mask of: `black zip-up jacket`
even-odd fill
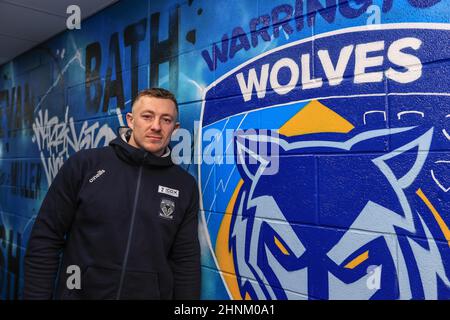
[[[200,251],[198,237],[198,187],[194,178],[172,162],[170,156],[160,157],[133,147],[118,136],[108,147],[80,151],[69,158],[58,173],[50,187],[41,207],[30,236],[24,262],[24,299],[200,299]],[[81,289],[73,288],[76,271],[71,266],[79,266]]]

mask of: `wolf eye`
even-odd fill
[[[369,250],[366,251],[355,258],[349,262],[344,266],[344,268],[349,269],[353,269],[360,265],[364,262],[369,258]]]
[[[274,237],[274,242],[275,244],[280,250],[284,255],[290,255],[290,254],[286,248],[279,239],[275,236]]]

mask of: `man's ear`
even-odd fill
[[[128,127],[132,129],[133,131],[133,119],[134,121],[132,113],[128,112],[126,115],[126,119]]]
[[[178,122],[176,122],[174,126],[174,128],[172,132],[172,138],[174,134],[177,134],[177,131],[180,127],[180,123]]]

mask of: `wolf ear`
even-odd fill
[[[262,175],[272,175],[278,172],[279,163],[279,154],[280,146],[278,136],[272,136],[267,134],[267,132],[261,133],[261,131],[253,130],[240,131],[236,131],[234,138],[234,154],[235,162],[241,177],[250,179],[252,181],[257,180]]]
[[[391,184],[396,185],[403,189],[405,189],[412,185],[421,171],[428,156],[433,135],[433,127],[414,140],[401,146],[390,152],[372,160],[375,165],[379,168],[389,181]],[[410,137],[411,133],[412,132],[408,132]]]

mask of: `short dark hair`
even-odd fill
[[[163,88],[158,88],[154,87],[156,88],[151,88],[145,89],[139,92],[134,101],[133,104],[137,102],[140,98],[145,97],[152,97],[164,99],[168,99],[175,103],[176,110],[178,115],[179,112],[178,103],[176,99],[174,94],[168,90],[167,90]]]

